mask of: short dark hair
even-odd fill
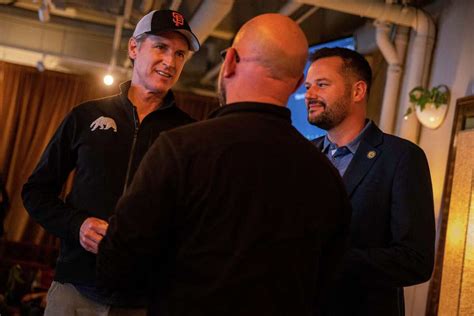
[[[372,72],[369,64],[364,56],[355,51],[346,48],[338,47],[334,47],[332,48],[322,48],[312,53],[309,57],[309,61],[312,63],[319,59],[330,57],[340,57],[343,61],[344,66],[343,67],[343,72],[349,72],[357,77],[357,79],[364,81],[367,85],[367,95],[369,94],[372,81]]]

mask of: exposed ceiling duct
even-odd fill
[[[35,66],[38,60],[42,60],[47,70],[53,70],[74,73],[88,73],[102,76],[112,64],[119,80],[125,80],[130,72],[130,63],[127,57],[127,41],[138,19],[151,10],[166,8],[173,8],[190,17],[190,24],[202,43],[202,48],[186,65],[176,89],[189,90],[193,88],[212,93],[215,85],[215,79],[220,67],[220,59],[217,52],[227,47],[241,25],[256,15],[269,12],[278,12],[292,16],[302,27],[312,43],[343,36],[360,25],[363,19],[329,10],[318,11],[315,19],[316,7],[292,0],[288,1],[255,1],[251,2],[228,0],[130,0],[114,1],[76,0],[22,0],[10,1],[0,0],[0,27],[5,35],[0,37],[0,59],[14,63]],[[43,1],[48,1],[54,4],[50,9],[51,23],[41,23],[38,18],[38,8]],[[127,18],[126,2],[133,3],[130,19]]]
[[[279,11],[279,13],[288,16],[294,13],[304,5],[302,3],[298,3],[293,0],[289,0]],[[200,81],[200,83],[205,84],[210,84],[217,76],[220,70],[221,63],[218,63],[205,74]],[[305,14],[303,16],[298,23],[300,23],[307,17],[315,12],[317,8],[314,7]],[[231,32],[229,39],[231,39],[235,34]]]
[[[193,16],[189,24],[191,28],[196,35],[201,44],[209,37],[212,32],[227,15],[231,10],[235,0],[204,0],[197,11]]]

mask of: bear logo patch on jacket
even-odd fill
[[[115,133],[116,131],[117,133],[117,127],[115,122],[112,118],[101,116],[95,120],[90,126],[91,127],[91,131],[95,131],[98,127],[101,130],[113,129]]]

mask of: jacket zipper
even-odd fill
[[[132,144],[127,169],[125,181],[122,195],[126,192],[128,185],[131,169],[131,167],[134,155],[138,133],[139,128],[139,124],[137,116],[136,107],[133,107],[133,112],[134,128],[134,132]]]

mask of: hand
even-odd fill
[[[95,254],[97,254],[98,250],[98,246],[100,242],[103,238],[106,232],[108,226],[107,222],[98,218],[92,217],[88,217],[83,223],[80,228],[80,234],[79,238],[81,246],[86,250]]]

